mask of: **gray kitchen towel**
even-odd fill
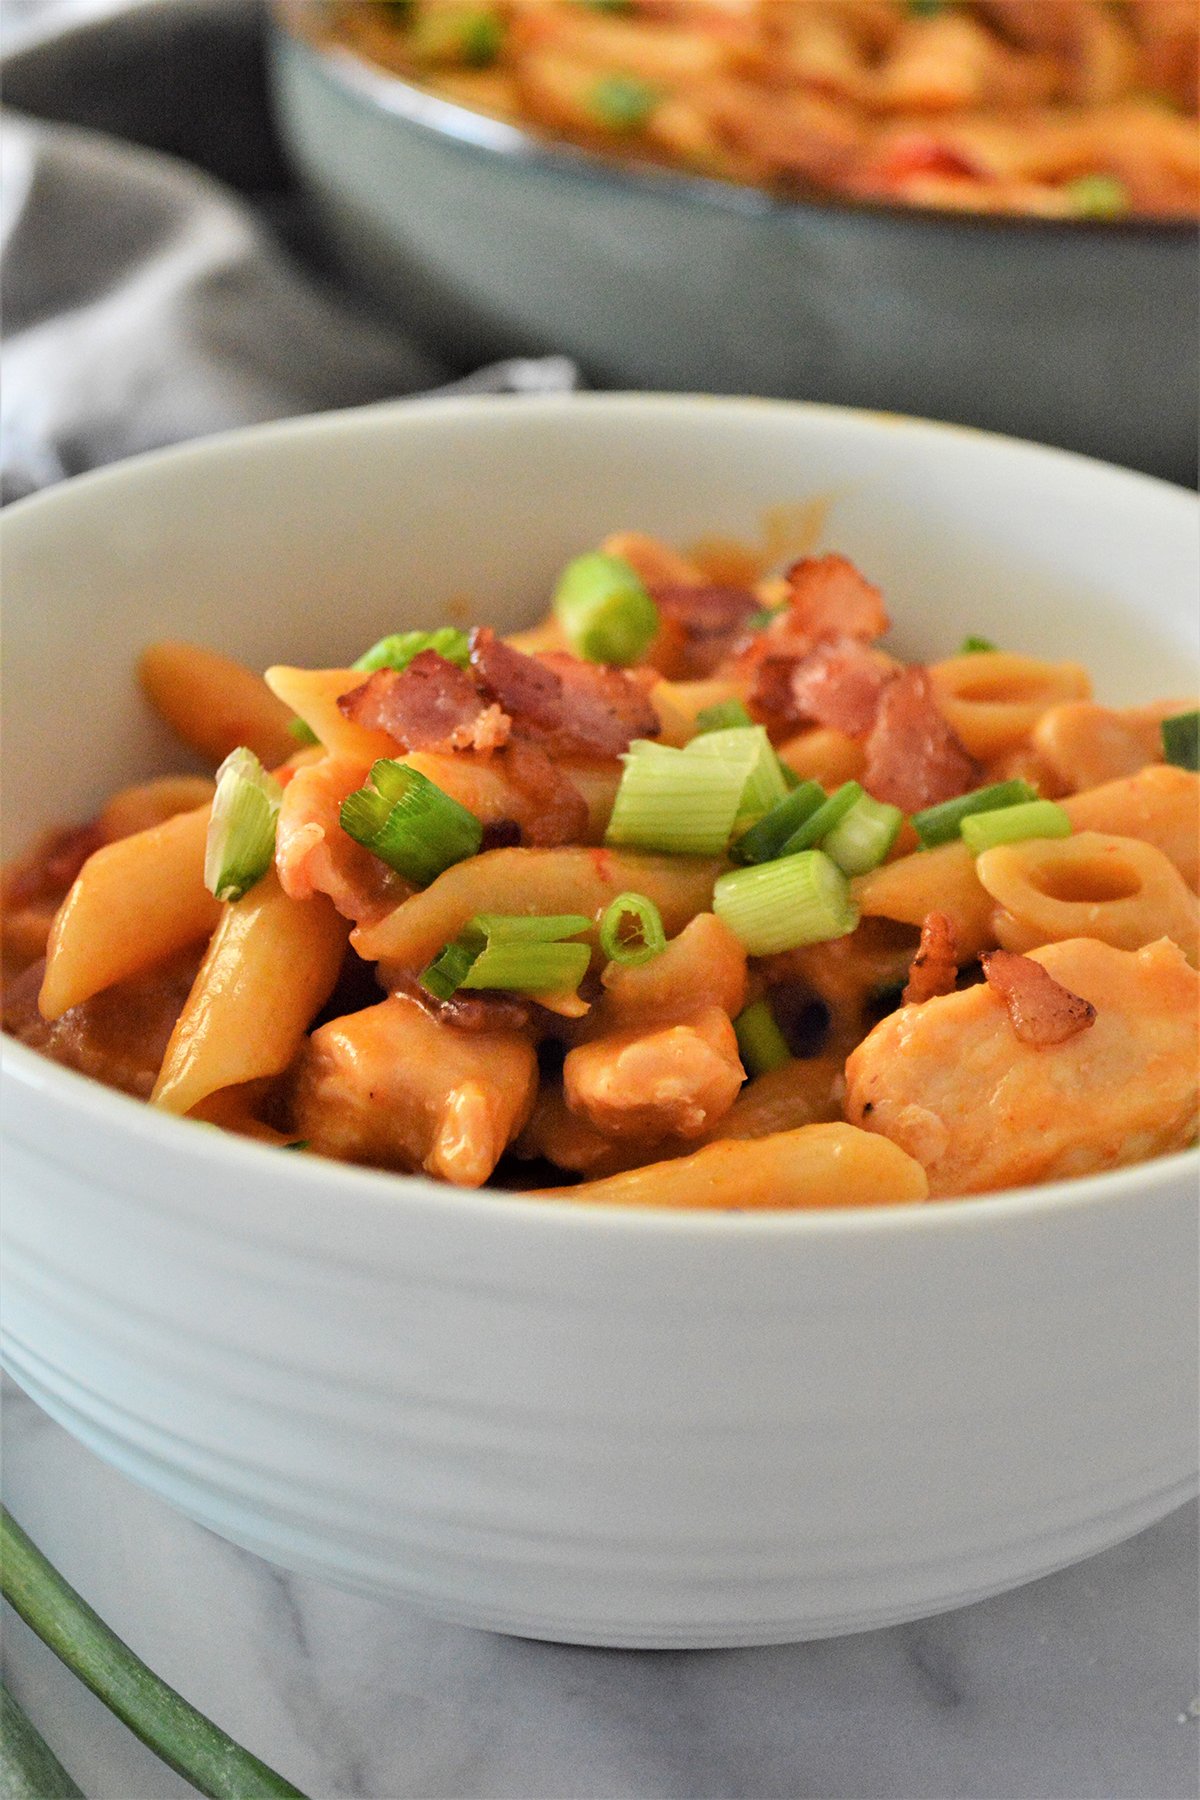
[[[0,132],[0,245],[4,329],[0,343],[0,479],[6,500],[119,457],[223,428],[441,387],[456,373],[363,309],[327,270],[274,144],[262,72],[260,12],[254,0],[5,0],[4,120]],[[454,382],[454,388],[496,393],[559,390],[575,385],[574,365],[553,357],[497,364]]]

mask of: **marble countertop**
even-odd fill
[[[1024,1800],[1196,1800],[1198,1737],[1197,1513],[1192,1505],[1105,1555],[1006,1595],[918,1624],[806,1645],[722,1652],[617,1652],[532,1643],[441,1624],[396,1603],[375,1603],[276,1569],[214,1537],[105,1467],[9,1383],[3,1392],[4,1499],[20,1522],[108,1622],[168,1681],[316,1800],[368,1795],[373,1800],[629,1796],[641,1800],[786,1796],[838,1800]],[[15,1695],[91,1800],[167,1800],[193,1791],[159,1763],[64,1671],[18,1619],[5,1618],[4,1673]]]

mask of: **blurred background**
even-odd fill
[[[1196,113],[1200,8],[1183,0],[381,0],[7,0],[5,11],[3,490],[9,498],[114,457],[230,425],[467,382],[497,392],[596,386],[758,393],[903,411],[1014,433],[1193,483],[1196,479],[1200,174]]]

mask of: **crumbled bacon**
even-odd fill
[[[935,911],[928,913],[922,925],[920,944],[909,970],[908,979],[902,995],[904,1005],[917,1004],[954,991],[958,974],[957,949],[953,924],[945,913]]]
[[[468,993],[458,992],[445,1001],[429,993],[414,975],[403,973],[393,977],[389,985],[393,991],[401,993],[416,1001],[426,1013],[439,1022],[467,1033],[513,1031],[525,1030],[533,1015],[534,1003],[521,998],[490,990],[480,990]]]
[[[424,650],[401,673],[388,668],[373,672],[362,686],[339,698],[338,705],[343,715],[361,725],[388,733],[404,751],[467,748],[493,750],[507,741],[512,723],[501,709],[482,696],[468,674],[432,650]]]
[[[673,640],[671,675],[677,679],[699,679],[710,675],[731,652],[743,636],[748,618],[760,607],[754,592],[742,587],[714,584],[673,584],[652,586],[650,591],[666,630]]]
[[[496,756],[497,765],[509,782],[518,802],[519,818],[501,823],[517,825],[521,843],[542,848],[577,842],[586,834],[589,814],[586,801],[574,783],[540,746],[513,739]]]
[[[530,657],[499,640],[490,628],[480,627],[470,633],[472,669],[483,691],[510,715],[519,731],[553,753],[615,756],[626,750],[634,737],[656,737],[661,725],[642,684],[624,671],[582,661],[563,652]]]
[[[57,902],[67,893],[90,856],[106,842],[97,820],[85,824],[54,831],[39,842],[27,857],[8,866],[3,873],[3,906],[15,910],[42,900]]]
[[[1000,997],[1006,1008],[1015,1034],[1021,1041],[1037,1048],[1056,1046],[1093,1025],[1096,1015],[1094,1006],[1059,983],[1040,963],[1029,957],[1002,949],[983,954],[980,959],[987,983]]]
[[[836,553],[820,557],[801,559],[788,570],[789,606],[793,626],[813,642],[847,637],[871,642],[887,631],[890,623],[880,590],[869,582],[847,558]]]
[[[808,720],[854,737],[866,737],[873,727],[884,689],[896,676],[897,670],[887,658],[853,638],[821,644],[793,667],[790,684],[791,718]]]
[[[877,799],[896,805],[908,814],[947,800],[978,786],[981,770],[964,748],[938,708],[927,670],[914,664],[887,684],[880,695],[877,715],[866,744],[865,788]]]
[[[521,830],[518,822],[512,819],[500,819],[483,825],[482,833],[481,852],[519,846],[521,841]]]

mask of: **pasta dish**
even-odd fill
[[[5,1030],[39,1052],[168,1112],[306,1153],[477,1187],[489,1182],[559,1200],[686,1207],[808,1207],[950,1198],[1110,1169],[1186,1147],[1197,1135],[1198,720],[1189,700],[1116,708],[1094,700],[1087,670],[973,637],[932,665],[905,664],[879,645],[890,624],[880,589],[840,554],[808,555],[778,575],[717,539],[690,554],[627,530],[567,563],[542,624],[505,639],[486,626],[392,633],[334,670],[276,665],[262,678],[219,653],[174,641],[149,646],[139,668],[145,696],[217,776],[167,775],[119,791],[86,823],[52,832],[4,873]]]
[[[467,107],[606,153],[799,196],[830,196],[937,208],[1058,218],[1187,217],[1200,213],[1200,146],[1197,134],[1199,16],[1192,0],[491,0],[335,0],[322,12],[335,38],[372,61]]]

